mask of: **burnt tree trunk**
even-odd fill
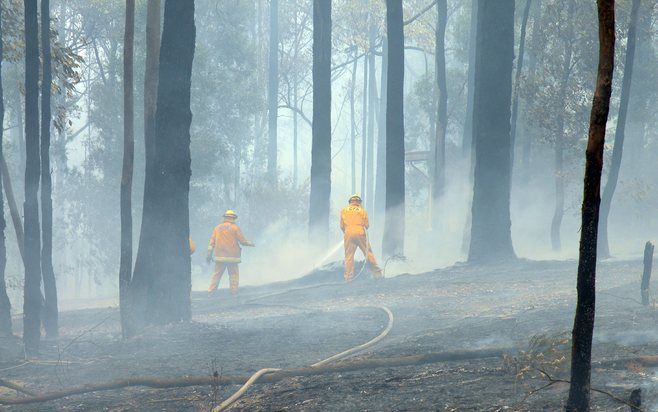
[[[536,12],[536,16],[533,20],[530,39],[531,43],[528,52],[528,73],[527,77],[532,81],[535,79],[538,62],[538,57],[541,47],[541,36],[543,29],[543,19],[542,6],[541,2],[535,2]],[[523,130],[524,135],[521,150],[521,158],[522,170],[528,174],[531,170],[531,162],[532,143],[533,137],[530,132],[531,128],[529,122],[525,120]]]
[[[151,196],[144,199],[143,228],[131,283],[130,308],[137,327],[147,324],[161,324],[189,320],[191,316],[191,270],[189,248],[189,181],[191,173],[190,164],[190,127],[192,116],[190,109],[191,76],[195,45],[194,0],[183,1],[167,0],[165,5],[158,78],[157,105],[155,119],[155,146],[153,174],[147,177],[153,183]]]
[[[367,174],[366,170],[367,162],[367,115],[369,110],[368,103],[368,88],[369,90],[368,77],[367,51],[363,58],[364,59],[363,72],[363,85],[362,106],[361,143],[361,173],[360,192],[362,196],[365,195],[367,179]]]
[[[40,173],[39,117],[39,48],[38,39],[39,33],[37,0],[24,0],[25,29],[25,138],[26,154],[24,212],[25,243],[24,248],[24,265],[25,269],[23,321],[23,337],[26,353],[31,356],[38,353],[40,344],[41,310],[42,299],[41,290],[41,235],[39,219],[39,204],[38,197]]]
[[[6,222],[4,216],[4,203],[2,200],[2,190],[4,175],[4,170],[0,169],[0,336],[8,336],[12,334],[11,305],[7,292],[6,285],[5,274],[7,255],[6,251],[5,234]],[[4,96],[2,84],[2,78],[3,46],[2,41],[3,37],[2,23],[0,18],[0,125],[4,125]],[[0,158],[4,158],[3,147],[3,130],[0,130]],[[2,13],[2,5],[0,2],[0,16]]]
[[[385,218],[383,240],[383,255],[388,256],[404,254],[405,217],[405,163],[404,118],[403,106],[404,96],[404,48],[403,9],[401,0],[386,0],[386,23],[388,40],[387,93],[386,118],[386,185]]]
[[[565,411],[580,411],[584,412],[589,410],[591,383],[591,354],[595,315],[595,280],[597,257],[597,243],[600,197],[600,189],[606,126],[609,111],[614,65],[615,27],[614,0],[597,0],[599,29],[599,56],[597,80],[592,106],[586,153],[586,163],[584,181],[581,230],[577,284],[577,303],[572,334],[571,379],[569,395]]]
[[[375,201],[375,217],[377,225],[379,227],[385,214],[386,184],[386,124],[387,90],[388,52],[388,43],[387,36],[383,36],[382,41],[382,56],[380,80],[380,98],[378,126],[376,172]]]
[[[473,117],[473,128],[475,147],[475,160],[470,247],[468,261],[475,263],[510,260],[515,258],[511,237],[510,201],[511,179],[510,120],[511,116],[512,70],[514,55],[514,0],[501,0],[496,2],[482,1],[478,4],[478,16]]]
[[[155,152],[155,119],[158,79],[158,68],[160,44],[161,4],[161,0],[148,0],[147,5],[146,38],[146,55],[144,81],[144,127],[145,149],[145,165],[146,175],[151,175],[153,172]],[[144,187],[144,197],[149,197],[152,189],[149,184],[149,179],[146,179]]]
[[[474,141],[473,128],[473,102],[475,83],[475,61],[477,25],[478,0],[472,0],[471,5],[469,39],[468,45],[469,49],[468,61],[467,98],[462,144],[464,158],[472,160],[474,156],[473,145]]]
[[[18,248],[22,259],[24,259],[24,236],[23,225],[14,192],[8,168],[3,154],[0,158],[0,165],[2,176],[2,183],[10,214],[15,231]]]
[[[432,198],[431,207],[432,227],[436,229],[437,219],[439,215],[438,210],[438,202],[443,193],[445,185],[445,151],[447,124],[447,105],[448,101],[446,75],[445,42],[445,36],[447,21],[447,0],[439,0],[437,3],[437,24],[435,32],[435,78],[437,94],[436,119],[435,133],[433,146],[434,150],[432,165],[433,174],[432,179]]]
[[[375,174],[374,172],[375,168],[375,116],[377,109],[377,103],[378,99],[376,82],[377,82],[375,63],[375,45],[377,33],[377,26],[373,23],[374,19],[371,15],[369,29],[369,52],[366,59],[368,67],[368,102],[367,147],[367,162],[366,173],[367,177],[366,192],[361,194],[365,196],[364,201],[367,209],[372,210],[374,206]]]
[[[312,136],[311,179],[309,217],[309,225],[311,238],[318,241],[321,245],[327,242],[327,235],[329,218],[331,183],[331,35],[332,25],[330,0],[313,0],[313,65],[312,69],[313,85],[313,113]]]
[[[156,190],[156,140],[155,117],[157,101],[159,57],[160,50],[161,0],[148,0],[147,5],[146,38],[146,52],[144,82],[144,133],[145,159],[144,204],[143,215],[141,224],[138,251],[148,249],[147,243],[152,241],[152,228],[148,227],[151,222],[143,217],[148,213],[146,199],[152,199]],[[124,294],[124,301],[121,305],[122,315],[122,332],[125,338],[131,336],[137,332],[137,328],[145,323],[144,313],[146,302],[146,295],[152,281],[146,276],[134,282],[134,275],[130,280],[129,290]]]
[[[650,302],[649,301],[649,292],[650,280],[652,272],[653,255],[654,251],[654,245],[650,242],[646,242],[644,250],[643,273],[641,283],[641,296],[643,305],[648,306]]]
[[[514,167],[514,163],[516,142],[516,133],[518,113],[519,90],[524,61],[527,26],[532,0],[526,0],[522,20],[520,34],[518,55],[517,59],[514,81],[511,120],[511,160],[512,168]]]
[[[269,35],[268,78],[268,152],[267,173],[271,184],[275,184],[277,179],[277,118],[278,114],[277,110],[278,106],[278,39],[279,35],[278,20],[278,0],[270,0],[269,15],[269,27],[270,31]]]
[[[608,234],[608,220],[610,212],[612,200],[617,186],[622,158],[626,124],[633,71],[637,34],[637,24],[640,5],[640,0],[633,0],[627,38],[627,44],[621,90],[620,104],[615,133],[613,150],[609,174],[604,188],[601,201],[599,234],[600,232],[599,253],[600,258],[605,258],[610,256],[610,252]]]
[[[56,282],[52,258],[53,220],[52,191],[52,179],[50,161],[51,90],[52,77],[50,41],[50,0],[41,0],[41,39],[43,67],[42,72],[41,95],[41,140],[40,144],[41,166],[41,214],[42,234],[41,267],[45,298],[44,302],[43,321],[46,335],[50,337],[58,337],[58,303]]]
[[[561,227],[564,214],[565,193],[564,158],[565,134],[565,112],[566,108],[558,110],[557,123],[557,130],[554,151],[555,185],[555,206],[551,226],[551,244],[554,251],[561,251]],[[570,0],[568,4],[568,9],[567,16],[569,16],[567,34],[565,40],[565,55],[558,94],[563,102],[566,98],[572,69],[573,41],[573,27],[574,23],[573,18],[575,7],[575,0]]]
[[[133,64],[135,9],[135,0],[126,0],[123,61],[123,113],[124,117],[123,122],[124,135],[123,148],[123,161],[120,194],[121,236],[120,253],[119,286],[121,321],[123,334],[126,338],[128,327],[128,292],[131,278],[132,266],[132,189],[134,154],[134,103],[133,80]]]
[[[351,192],[356,193],[356,123],[355,100],[356,73],[358,65],[358,59],[354,58],[352,66],[349,95],[350,103],[350,160],[351,182]]]

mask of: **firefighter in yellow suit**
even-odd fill
[[[368,215],[365,209],[361,206],[362,201],[360,196],[355,194],[350,197],[348,206],[341,210],[340,219],[340,227],[344,234],[345,266],[344,278],[348,283],[354,279],[354,257],[357,247],[361,250],[370,266],[375,279],[379,279],[383,278],[382,270],[377,263],[367,236],[367,230],[369,227]]]
[[[239,282],[239,272],[238,265],[241,261],[241,246],[254,246],[254,244],[246,239],[236,222],[238,216],[233,210],[227,210],[223,216],[224,222],[215,227],[208,246],[207,259],[209,263],[214,260],[215,264],[214,272],[207,292],[213,293],[217,288],[224,271],[227,270],[229,274],[230,289],[233,294],[237,293]]]

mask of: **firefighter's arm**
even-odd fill
[[[369,218],[367,213],[364,209],[363,212],[363,220],[365,229],[369,229]]]
[[[254,243],[246,239],[241,230],[238,226],[236,229],[236,237],[239,243],[243,246],[251,247],[255,246]]]

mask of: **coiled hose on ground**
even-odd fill
[[[394,316],[390,309],[384,306],[366,307],[369,308],[375,308],[385,311],[388,317],[388,322],[386,327],[378,336],[363,344],[354,347],[315,363],[310,367],[320,367],[332,362],[340,360],[373,346],[386,337],[390,332],[393,326],[394,320]],[[268,373],[279,371],[281,369],[273,368],[263,368],[253,374],[250,378],[241,388],[215,408],[211,412],[220,412],[225,410],[235,402],[262,376]]]

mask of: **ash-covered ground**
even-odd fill
[[[505,356],[289,378],[273,384],[256,384],[230,410],[317,411],[509,410],[514,411],[560,410],[567,397],[568,384],[550,381],[569,379],[570,335],[574,312],[576,262],[521,262],[497,267],[458,266],[417,275],[402,275],[379,282],[368,279],[366,274],[349,285],[341,282],[340,266],[333,266],[295,281],[241,289],[238,297],[231,297],[225,289],[210,298],[198,292],[193,295],[194,322],[147,329],[133,339],[121,340],[117,308],[71,311],[61,315],[61,337],[56,341],[44,341],[41,359],[0,364],[0,376],[43,394],[79,385],[139,376],[175,378],[190,375],[245,375],[264,367],[301,368],[374,338],[386,327],[388,317],[378,306],[388,306],[394,315],[393,330],[381,343],[349,359],[395,357],[433,352],[474,351],[493,348],[504,348]],[[593,392],[593,410],[630,410],[624,403],[634,388],[642,387],[643,410],[658,410],[658,388],[654,371],[640,365],[608,361],[658,354],[657,308],[641,306],[639,284],[643,265],[639,260],[600,263],[597,275],[598,298],[594,350],[593,387],[605,393]],[[235,385],[165,389],[131,388],[79,395],[46,403],[3,407],[8,410],[29,411],[39,410],[182,411],[208,410],[239,388]],[[0,397],[23,396],[2,387]]]

